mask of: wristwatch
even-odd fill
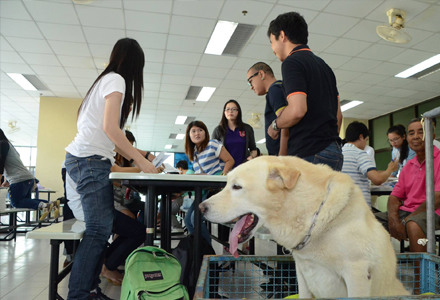
[[[276,121],[278,119],[273,120],[272,124],[272,128],[276,131],[280,131],[280,130],[277,126]]]

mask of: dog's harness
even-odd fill
[[[304,248],[306,244],[309,240],[311,236],[312,231],[316,224],[317,220],[317,218],[324,204],[328,197],[330,190],[330,183],[329,183],[327,191],[327,194],[325,198],[322,202],[319,208],[315,213],[313,216],[312,223],[310,228],[307,234],[304,238],[302,242],[297,245],[297,246],[292,249],[294,250],[300,250]]]

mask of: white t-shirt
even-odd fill
[[[68,205],[72,211],[74,216],[77,220],[84,221],[84,214],[81,202],[80,196],[76,190],[77,184],[71,178],[67,172],[66,173],[66,196],[68,200],[69,200]]]
[[[104,131],[103,127],[105,104],[105,97],[114,92],[121,92],[124,100],[125,88],[125,81],[123,77],[118,74],[111,72],[100,79],[94,87],[80,112],[77,123],[78,132],[73,142],[65,148],[67,152],[77,157],[85,157],[95,155],[100,155],[109,159],[113,166],[115,153],[114,150],[115,146]],[[120,109],[122,109],[123,100],[122,100]]]

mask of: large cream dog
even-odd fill
[[[227,184],[224,190],[200,204],[200,208],[206,219],[213,222],[224,223],[241,216],[230,236],[230,251],[237,257],[237,244],[247,241],[262,224],[269,229],[274,239],[278,243],[291,250],[296,263],[300,298],[319,297],[355,297],[409,295],[402,284],[396,277],[396,259],[389,235],[383,227],[375,218],[364,200],[361,191],[347,175],[333,170],[324,165],[314,165],[296,157],[261,157],[240,166],[228,174]]]

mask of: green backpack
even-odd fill
[[[180,283],[181,270],[181,266],[179,262],[174,256],[163,250],[156,247],[149,246],[137,249],[130,254],[126,260],[124,281],[123,279],[121,294],[121,300],[144,300],[148,299],[163,300],[189,300],[189,296],[185,286]]]

